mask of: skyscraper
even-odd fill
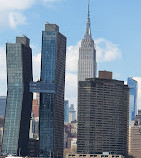
[[[129,105],[129,125],[131,125],[131,121],[134,121],[135,119],[135,117],[137,113],[137,81],[130,77],[129,77],[127,81],[127,83],[130,89]]]
[[[64,97],[65,77],[65,73],[66,51],[66,37],[59,32],[59,28],[57,25],[53,24],[46,24],[45,27],[45,31],[42,32],[42,44],[41,65],[41,83],[47,85],[48,90],[47,92],[43,91],[40,92],[40,105],[39,114],[40,120],[39,134],[40,140],[39,151],[40,156],[46,157],[50,155],[56,157],[61,158],[63,157],[64,137]]]
[[[64,102],[64,122],[68,123],[69,121],[69,102],[70,101],[66,100]]]
[[[104,79],[102,74],[102,78],[87,79],[86,81],[79,81],[78,94],[78,131],[77,152],[81,154],[95,154],[104,152],[108,152],[112,154],[117,154],[121,155],[126,156],[128,152],[128,121],[129,117],[128,113],[129,103],[129,89],[127,85],[124,85],[124,81],[112,80],[114,79],[109,79],[109,75],[107,73],[107,78]]]
[[[74,104],[71,104],[69,108],[69,123],[71,123],[71,121],[75,121],[76,119],[76,112],[74,108]]]
[[[94,41],[93,41],[91,33],[90,21],[89,6],[88,4],[88,14],[86,26],[86,31],[84,37],[81,42],[81,46],[79,50],[79,54],[78,67],[78,81],[85,81],[86,78],[95,78],[96,76],[97,67],[96,58],[96,53]]]
[[[6,96],[0,96],[0,117],[1,119],[4,115],[5,117],[5,113],[6,101]]]
[[[2,148],[2,153],[3,155],[12,154],[17,155],[21,154],[23,156],[27,155],[28,150],[29,130],[30,124],[30,120],[32,105],[32,93],[29,92],[29,82],[32,81],[32,51],[29,45],[30,40],[25,36],[23,37],[16,37],[16,43],[8,43],[6,44],[7,66],[7,82],[8,86],[7,97],[7,102],[5,118],[4,130],[4,134]]]

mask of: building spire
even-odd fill
[[[86,30],[84,38],[91,38],[91,34],[90,21],[90,0],[88,0],[88,14],[86,26]]]
[[[90,9],[89,11],[90,0],[88,0],[88,18],[90,18]]]

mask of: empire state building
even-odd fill
[[[96,62],[96,51],[94,41],[92,38],[91,31],[90,20],[89,5],[88,6],[88,14],[86,26],[86,31],[84,37],[81,42],[81,47],[79,48],[79,52],[78,69],[78,81],[85,81],[86,78],[95,78],[96,76],[97,63]]]

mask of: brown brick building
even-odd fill
[[[91,154],[106,152],[113,154],[117,154],[126,156],[128,152],[128,121],[129,115],[128,117],[129,107],[129,90],[128,86],[124,85],[123,81],[114,80],[112,79],[97,78],[93,79],[89,79],[85,81],[80,81],[78,88],[78,132],[77,151],[78,153]],[[104,76],[109,76],[105,74]]]

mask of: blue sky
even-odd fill
[[[3,72],[0,76],[0,95],[6,95],[6,79],[4,76],[5,71],[4,55],[6,42],[14,42],[16,36],[20,36],[24,34],[30,38],[31,42],[31,46],[33,49],[33,58],[34,69],[36,72],[34,71],[35,80],[38,78],[40,69],[39,67],[40,63],[41,40],[42,32],[45,22],[54,23],[58,24],[60,28],[60,32],[64,34],[67,38],[67,64],[66,87],[66,99],[69,99],[71,103],[77,104],[77,95],[76,91],[77,81],[77,68],[78,50],[80,45],[80,41],[83,37],[85,30],[86,21],[87,15],[87,0],[18,0],[0,0],[0,63],[0,68]],[[91,24],[92,34],[96,44],[98,66],[98,70],[109,70],[114,72],[114,78],[126,81],[128,76],[132,77],[141,76],[141,29],[141,0],[90,0],[90,10]],[[70,87],[73,87],[71,91],[70,92]]]

